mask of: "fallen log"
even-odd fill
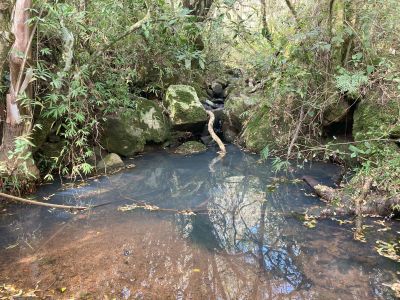
[[[320,197],[320,199],[329,205],[329,207],[323,210],[322,215],[327,216],[336,214],[347,214],[354,215],[356,214],[380,216],[388,216],[394,214],[394,207],[400,204],[400,197],[398,196],[386,197],[372,193],[368,194],[371,184],[372,179],[367,179],[361,192],[361,196],[357,198],[353,198],[345,193],[340,189],[336,189],[320,184],[317,180],[310,176],[303,176],[302,178],[312,189],[315,194]]]
[[[43,206],[53,208],[63,209],[78,210],[85,210],[89,208],[90,207],[74,206],[64,205],[54,204],[36,201],[34,200],[25,199],[20,197],[15,196],[6,194],[4,193],[0,193],[0,199],[11,201],[21,202],[22,203],[32,205]]]

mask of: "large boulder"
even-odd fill
[[[357,141],[374,138],[389,137],[395,138],[400,137],[400,102],[397,98],[389,99],[384,103],[381,103],[381,98],[378,93],[373,93],[367,98],[360,101],[354,113],[353,131],[353,138]]]
[[[253,116],[249,120],[244,129],[242,136],[242,141],[247,149],[255,152],[259,152],[271,143],[273,142],[272,129],[270,118],[269,110],[269,106],[264,105],[255,111]]]
[[[260,95],[254,94],[250,95],[242,94],[231,94],[225,102],[224,110],[224,114],[222,120],[222,128],[224,140],[231,143],[235,141],[236,138],[241,131],[251,109],[261,102],[262,98]]]
[[[224,109],[225,119],[224,121],[230,122],[235,129],[240,130],[242,129],[243,122],[245,121],[247,117],[246,113],[262,101],[262,97],[257,94],[250,95],[242,94],[237,95],[229,96],[225,103]]]
[[[166,95],[163,102],[165,107],[167,108],[172,125],[176,128],[184,130],[192,129],[193,130],[197,129],[201,129],[203,125],[207,122],[208,117],[206,112],[198,97],[196,92],[194,88],[190,86],[184,85],[171,85],[167,90]]]
[[[168,119],[163,114],[161,107],[155,102],[145,99],[140,98],[135,100],[136,108],[122,108],[107,116],[103,126],[103,131],[101,141],[103,147],[110,152],[116,153],[123,156],[129,156],[142,151],[146,142],[153,142],[160,143],[168,139],[170,132],[170,124]]]
[[[334,123],[336,123],[340,122],[344,119],[345,119],[351,107],[350,106],[345,100],[341,99],[340,100],[327,106],[323,114],[323,124],[324,126],[328,126]]]
[[[118,155],[114,153],[107,154],[104,158],[99,161],[96,167],[97,171],[104,172],[120,169],[124,167],[124,164],[122,160]]]
[[[34,128],[32,132],[32,142],[34,145],[32,148],[33,152],[35,152],[41,148],[42,146],[46,141],[52,130],[53,125],[55,121],[54,119],[40,116],[35,120],[35,125],[41,125],[39,126],[34,126]]]

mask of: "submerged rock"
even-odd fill
[[[101,140],[102,146],[110,152],[116,153],[123,156],[128,156],[143,151],[146,142],[153,142],[160,143],[168,139],[170,134],[170,124],[168,118],[164,116],[161,108],[156,102],[141,98],[137,99],[135,108],[121,108],[116,112],[108,116],[103,125],[103,132]]]
[[[206,112],[198,97],[196,92],[194,88],[190,86],[184,85],[171,85],[167,90],[165,98],[163,102],[169,113],[170,119],[173,126],[183,129],[192,129],[194,130],[202,127],[207,121],[208,117]]]
[[[121,168],[125,167],[124,166],[124,164],[122,160],[118,155],[114,153],[109,153],[111,154],[106,155],[103,159],[99,161],[96,167],[97,171],[101,171],[101,172],[113,170]]]
[[[179,154],[186,155],[204,152],[207,150],[207,147],[203,144],[199,142],[195,141],[188,141],[181,145],[177,148],[175,149],[174,153]]]

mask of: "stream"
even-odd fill
[[[80,185],[55,183],[41,186],[36,194],[38,198],[51,196],[49,202],[73,205],[102,205],[82,213],[31,206],[10,205],[0,216],[0,284],[11,284],[26,289],[36,289],[41,297],[49,299],[181,299],[396,299],[387,284],[393,283],[399,276],[399,264],[379,255],[374,248],[376,240],[391,240],[400,229],[399,224],[377,218],[365,220],[365,242],[353,240],[353,224],[344,220],[319,220],[314,228],[309,228],[299,216],[307,209],[321,203],[300,179],[304,175],[314,176],[324,184],[331,185],[341,170],[335,165],[317,162],[309,163],[287,175],[272,172],[272,161],[260,162],[258,155],[246,153],[234,146],[227,146],[228,153],[222,160],[215,162],[215,148],[203,153],[185,157],[159,150],[144,154],[126,163],[134,163],[136,167],[111,175],[91,179]]]

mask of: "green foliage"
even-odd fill
[[[347,71],[343,68],[340,68],[338,72],[339,74],[335,77],[336,83],[336,87],[339,91],[343,93],[347,93],[353,97],[358,98],[359,96],[360,88],[364,85],[368,83],[368,77],[363,72],[359,71],[352,73]]]
[[[185,8],[179,7],[174,10],[163,1],[154,0],[148,4],[144,1],[108,0],[92,1],[83,7],[74,2],[36,0],[34,11],[43,11],[42,17],[37,15],[30,20],[31,24],[38,22],[37,47],[35,73],[37,96],[37,102],[28,104],[34,107],[35,115],[56,120],[51,131],[63,141],[61,148],[49,158],[44,151],[39,150],[35,155],[43,171],[47,172],[46,178],[52,178],[51,174],[56,168],[60,174],[74,177],[90,174],[93,169],[90,163],[94,157],[93,146],[98,143],[103,117],[123,107],[135,108],[135,98],[137,94],[142,93],[161,97],[166,87],[173,82],[186,83],[206,67],[206,57],[202,51],[201,40],[202,27]],[[126,36],[123,35],[130,26],[145,15],[147,6],[150,10],[151,18],[142,27]]]

